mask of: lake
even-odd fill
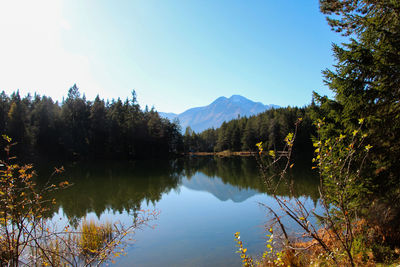
[[[119,221],[126,224],[132,223],[133,214],[141,210],[157,210],[159,214],[157,220],[150,222],[155,228],[145,227],[137,231],[134,236],[135,241],[129,243],[126,249],[127,255],[116,260],[115,266],[240,266],[241,262],[234,238],[234,232],[241,232],[241,239],[251,255],[260,256],[265,248],[266,232],[272,217],[260,203],[267,205],[280,212],[273,198],[267,192],[256,161],[253,157],[232,157],[228,158],[206,157],[191,157],[172,160],[155,160],[128,162],[97,162],[70,164],[65,167],[66,171],[55,181],[68,179],[74,185],[55,193],[57,204],[48,216],[53,216],[53,220],[60,224],[69,222],[76,226],[84,218],[114,222]],[[310,208],[315,207],[318,199],[318,182],[310,167],[296,167],[291,174],[295,182],[295,194],[304,200]],[[294,233],[300,230],[287,219],[283,218],[290,231]],[[288,191],[282,186],[278,188],[278,195],[289,197]],[[39,170],[40,176],[44,178],[45,174]]]

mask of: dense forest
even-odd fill
[[[256,142],[263,141],[268,149],[281,149],[283,145],[283,140],[287,133],[293,130],[296,120],[301,117],[303,120],[299,128],[296,148],[300,155],[312,155],[312,146],[311,137],[315,132],[311,117],[314,105],[302,108],[292,107],[272,109],[258,115],[249,117],[244,117],[223,123],[219,129],[209,129],[197,134],[188,127],[182,135],[178,120],[173,122],[159,116],[158,112],[153,109],[142,110],[136,101],[136,96],[133,90],[131,99],[105,101],[98,96],[91,102],[81,95],[76,85],[69,89],[67,97],[61,103],[53,101],[50,97],[34,94],[21,97],[18,91],[13,93],[9,96],[3,91],[0,95],[0,133],[10,136],[18,145],[13,149],[17,156],[24,158],[38,157],[64,159],[134,159],[156,157],[166,157],[191,152],[218,152],[226,150],[235,151],[254,151]]]
[[[132,159],[154,157],[164,157],[182,150],[182,138],[179,125],[160,117],[154,109],[142,111],[137,103],[134,90],[131,99],[105,101],[98,96],[92,101],[86,100],[85,95],[81,96],[78,87],[75,85],[69,89],[67,97],[61,103],[55,102],[49,97],[37,95],[21,97],[18,91],[9,96],[3,91],[0,95],[0,133],[10,136],[18,144],[13,151],[20,157],[31,158],[35,156],[65,159]]]
[[[256,143],[262,141],[266,149],[281,150],[284,145],[284,139],[288,133],[294,131],[296,121],[300,118],[303,120],[299,126],[296,141],[296,149],[299,155],[305,155],[312,156],[312,136],[316,136],[315,128],[312,122],[312,118],[315,113],[316,106],[313,104],[303,108],[292,107],[273,109],[268,110],[260,114],[248,118],[244,117],[225,122],[217,129],[209,129],[197,134],[188,127],[185,132],[183,139],[185,152],[218,152],[226,150],[235,151],[256,151]]]

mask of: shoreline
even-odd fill
[[[185,155],[194,156],[217,156],[221,157],[238,156],[253,156],[258,154],[257,152],[245,151],[240,151],[234,152],[227,150],[226,151],[216,152],[190,152]]]

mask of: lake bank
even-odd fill
[[[187,155],[192,156],[218,156],[222,157],[237,156],[254,156],[258,154],[257,152],[245,151],[234,151],[224,150],[226,151],[216,152],[191,152],[187,153]]]

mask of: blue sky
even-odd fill
[[[207,105],[218,97],[239,94],[255,101],[283,106],[302,106],[310,103],[313,90],[323,94],[333,95],[323,83],[321,71],[332,66],[333,62],[331,44],[343,41],[339,35],[331,31],[319,9],[317,0],[258,1],[220,0],[144,0],[140,1],[72,0],[0,1],[0,89],[9,93],[18,89],[24,94],[32,92],[48,95],[58,100],[65,96],[69,87],[76,83],[89,100],[98,94],[103,98],[127,98],[135,89],[140,106],[153,106],[159,111],[180,113],[191,107]]]

